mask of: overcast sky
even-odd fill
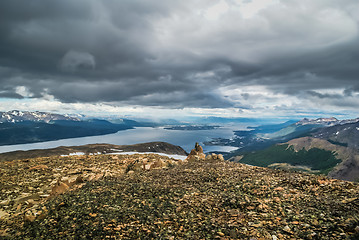
[[[357,117],[359,113],[359,0],[353,0],[190,0],[167,1],[159,0],[30,0],[2,0],[0,6],[0,112],[11,109],[90,113],[110,113],[147,116],[195,115],[252,116],[328,116]]]

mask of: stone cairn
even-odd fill
[[[218,154],[218,155],[213,153],[206,156],[203,151],[203,148],[197,143],[196,142],[194,150],[193,148],[190,153],[186,159],[186,161],[190,162],[203,161],[211,161],[215,160],[224,161],[223,155],[222,154]]]

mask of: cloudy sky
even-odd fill
[[[322,116],[357,117],[359,113],[359,0],[180,0],[176,1],[148,0],[33,0],[29,1],[3,0],[0,5],[0,111],[15,109],[99,114],[106,113],[138,116],[215,115],[243,117],[288,116]]]

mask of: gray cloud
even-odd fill
[[[89,53],[85,52],[81,52],[70,50],[63,57],[60,61],[59,65],[60,69],[66,72],[74,72],[80,69],[94,69],[96,65],[96,62],[94,56]]]
[[[286,0],[262,10],[256,17],[247,19],[242,17],[235,2],[228,0],[229,10],[215,20],[206,19],[204,12],[215,4],[204,0],[188,1],[161,1],[127,0],[123,1],[71,0],[34,0],[26,2],[14,0],[0,2],[0,97],[22,98],[16,91],[18,86],[25,86],[31,98],[41,98],[46,92],[63,102],[102,102],[175,108],[188,107],[245,107],[234,99],[228,99],[218,93],[217,88],[229,85],[239,89],[249,85],[261,85],[273,92],[286,94],[291,96],[324,98],[317,89],[340,89],[347,90],[341,95],[330,96],[338,99],[348,97],[359,89],[359,78],[358,17],[359,5],[356,0],[336,0],[302,1]],[[239,92],[247,100],[250,95]]]

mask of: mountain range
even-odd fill
[[[15,123],[27,121],[42,122],[48,123],[52,121],[80,121],[80,119],[76,117],[71,117],[67,115],[56,114],[52,113],[42,112],[37,111],[35,112],[26,111],[12,110],[13,111],[1,112],[0,113],[0,123]]]
[[[0,112],[0,145],[6,145],[30,143],[47,141],[79,137],[100,135],[114,133],[121,130],[131,129],[136,126],[142,126],[142,124],[135,121],[125,119],[118,123],[114,123],[100,119],[81,119],[80,117],[42,112],[33,112],[12,110],[14,111]]]

